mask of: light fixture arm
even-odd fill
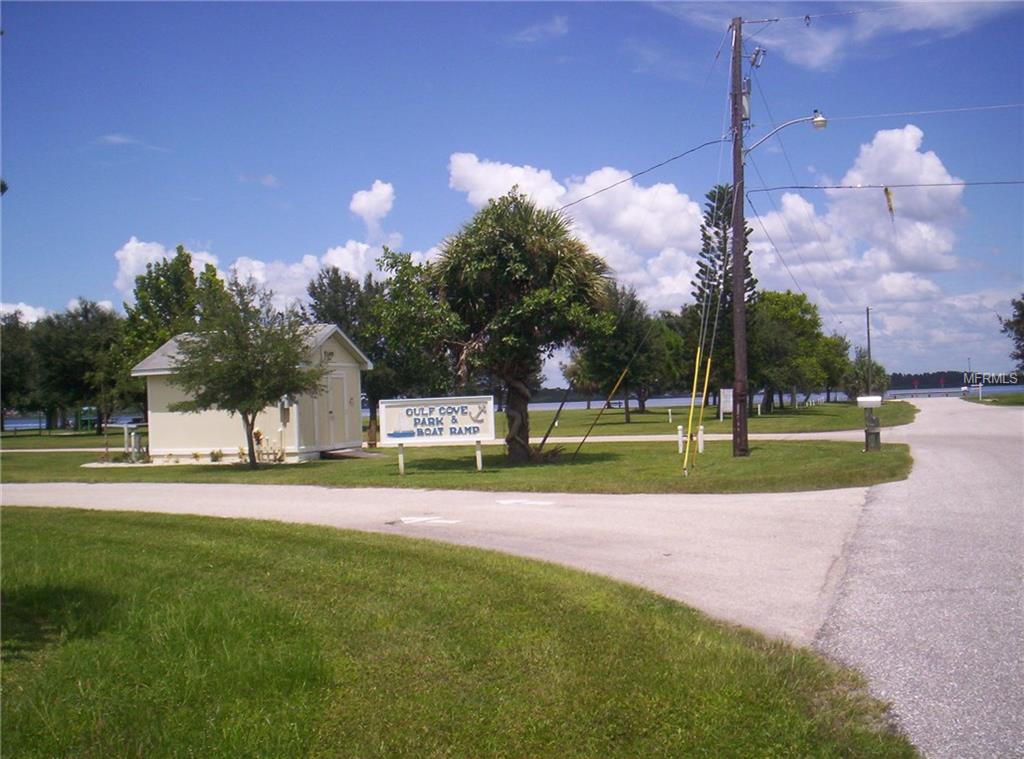
[[[752,145],[743,151],[744,157],[760,145],[783,129],[794,124],[810,122],[814,124],[815,128],[820,129],[825,128],[827,121],[823,115],[816,110],[813,115],[799,118],[788,121],[778,126]]]

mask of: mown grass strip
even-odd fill
[[[976,397],[971,397],[967,398],[968,401],[982,405],[1001,406],[1019,406],[1024,405],[1024,393],[1003,393],[997,394],[984,395],[980,400]]]
[[[907,478],[912,464],[908,445],[884,444],[880,452],[863,453],[860,443],[824,441],[752,441],[750,457],[733,458],[730,442],[711,442],[685,478],[675,443],[588,443],[574,462],[568,453],[552,464],[510,468],[499,445],[484,449],[484,472],[475,471],[474,449],[466,447],[444,448],[406,448],[406,476],[398,475],[396,449],[380,449],[373,458],[307,462],[303,464],[267,466],[254,472],[243,466],[206,465],[82,468],[81,464],[97,459],[94,453],[11,454],[0,457],[2,480],[7,483],[62,481],[101,482],[174,482],[318,485],[333,487],[399,487],[468,490],[603,493],[712,493],[783,492],[865,486]]]
[[[750,415],[749,433],[787,433],[818,432],[863,429],[864,421],[863,410],[850,403],[831,403],[797,409],[786,408],[764,416]],[[631,422],[626,425],[624,409],[615,408],[604,411],[593,431],[592,435],[630,435],[675,434],[679,425],[686,426],[688,406],[674,407],[671,423],[668,417],[668,408],[649,406],[645,412],[631,411]],[[585,434],[599,412],[596,408],[564,410],[559,418],[559,425],[552,433],[557,436],[577,436]],[[890,401],[883,404],[878,415],[882,426],[887,427],[912,423],[918,409],[906,401]],[[705,410],[704,424],[706,433],[731,433],[731,417],[718,421],[714,406]],[[546,410],[530,412],[531,436],[542,436],[552,421],[555,412]],[[496,432],[500,438],[506,434],[506,422],[503,414],[498,414],[496,421]]]
[[[695,611],[645,591],[579,572],[484,551],[391,537],[281,524],[160,515],[9,508],[3,509],[3,729],[5,755],[24,757],[77,756],[385,757],[496,756],[565,757],[709,756],[910,757],[912,746],[886,728],[885,706],[867,696],[861,678],[806,651],[712,622]]]

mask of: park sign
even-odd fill
[[[472,444],[478,441],[490,441],[495,438],[494,425],[494,401],[492,396],[472,396],[466,397],[425,398],[382,400],[379,404],[380,434],[379,443],[386,446],[403,445],[445,445]]]

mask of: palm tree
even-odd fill
[[[540,209],[515,187],[506,195],[490,201],[455,235],[444,241],[440,258],[433,264],[432,275],[447,303],[462,323],[456,347],[460,385],[465,386],[473,372],[485,371],[500,379],[506,391],[508,461],[521,464],[530,461],[528,404],[531,397],[529,381],[540,370],[544,357],[566,343],[607,329],[607,317],[600,312],[609,288],[607,264],[572,235],[566,218],[558,212]]]

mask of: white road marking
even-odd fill
[[[498,500],[497,503],[501,505],[539,505],[542,506],[551,505],[555,502],[520,499],[507,499],[505,500]]]
[[[404,524],[417,524],[430,525],[453,524],[461,523],[461,520],[456,520],[444,519],[440,517],[404,517],[399,520]]]

